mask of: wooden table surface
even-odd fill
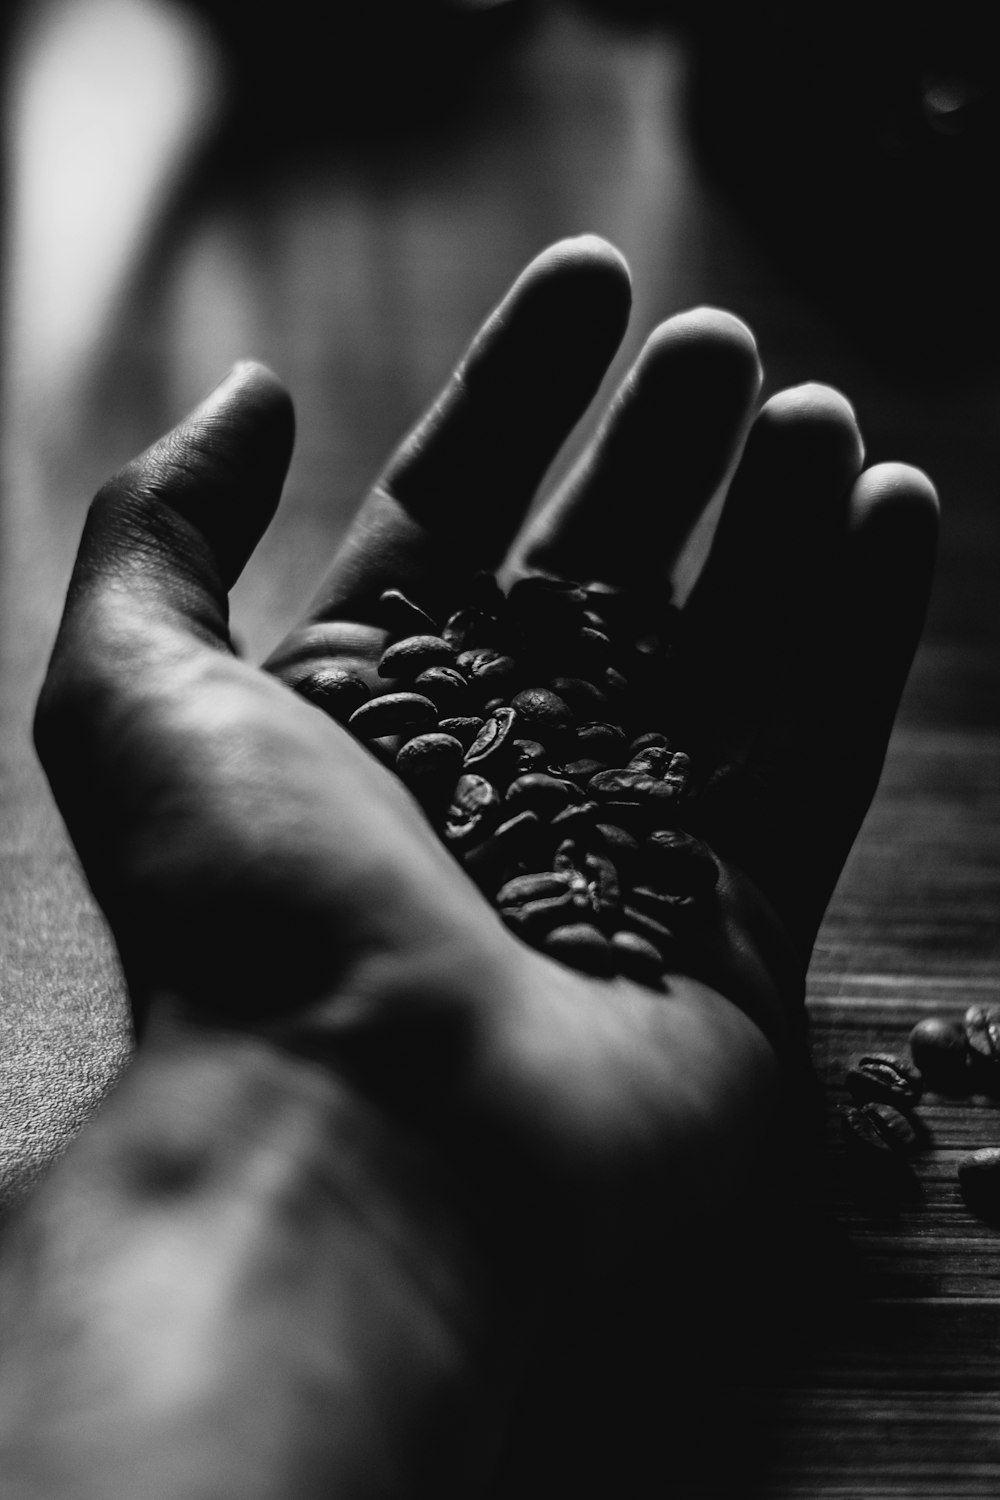
[[[914,1165],[921,1193],[906,1203],[867,1202],[841,1169],[836,1120],[845,1062],[859,1048],[901,1048],[916,1018],[1000,999],[1000,517],[997,371],[918,346],[895,360],[821,296],[824,267],[794,284],[702,164],[684,112],[691,47],[667,29],[617,27],[570,3],[535,6],[530,22],[498,31],[485,57],[457,52],[432,80],[448,107],[412,88],[402,109],[383,111],[371,58],[362,48],[348,108],[326,103],[313,66],[302,73],[314,105],[252,77],[237,108],[231,76],[194,13],[134,0],[29,6],[33,25],[10,50],[2,503],[0,529],[0,1190],[14,1203],[90,1113],[127,1061],[132,1043],[114,955],[32,755],[29,720],[87,503],[101,479],[180,416],[241,355],[262,357],[285,378],[297,401],[299,440],[280,516],[235,592],[235,624],[251,652],[264,651],[311,593],[368,480],[436,390],[477,324],[532,253],[565,234],[593,229],[619,245],[633,266],[637,309],[614,379],[657,319],[702,300],[734,308],[756,329],[770,389],[806,377],[840,384],[856,403],[872,459],[905,458],[932,473],[943,500],[943,544],[927,630],[904,700],[881,787],[820,934],[808,986],[816,1064],[826,1087],[831,1137],[829,1214],[853,1264],[853,1299],[817,1345],[767,1393],[771,1437],[759,1493],[779,1497],[994,1496],[1000,1491],[1000,1231],[971,1218],[958,1195],[954,1164],[965,1149],[1000,1142],[1000,1104],[930,1095],[920,1112],[931,1137]]]

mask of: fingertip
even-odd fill
[[[761,429],[781,434],[784,441],[797,436],[813,449],[819,442],[830,450],[830,458],[856,470],[860,468],[864,457],[864,444],[854,407],[847,397],[837,388],[821,382],[805,382],[777,392],[763,405],[757,421]]]
[[[707,305],[686,310],[661,322],[648,337],[633,371],[639,379],[679,376],[683,379],[709,369],[715,379],[731,382],[751,399],[757,395],[763,378],[762,367],[754,335],[746,322],[727,310]]]
[[[874,465],[859,475],[852,496],[852,512],[859,524],[863,523],[875,514],[895,513],[936,532],[940,516],[940,500],[934,483],[922,469],[898,460]]]

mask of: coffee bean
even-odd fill
[[[575,731],[576,748],[581,758],[586,757],[602,762],[607,766],[621,766],[625,759],[627,743],[624,733],[619,726],[600,721],[591,721],[580,724]]]
[[[671,750],[672,746],[667,736],[659,731],[647,731],[635,737],[628,746],[629,759],[643,751],[652,748]]]
[[[483,719],[475,716],[443,717],[438,726],[442,733],[451,734],[461,742],[464,748],[468,749],[475,739],[483,725]]]
[[[568,806],[551,818],[551,829],[557,839],[574,838],[588,835],[593,828],[597,805],[589,801],[582,801]]]
[[[400,777],[412,788],[425,787],[450,787],[462,764],[463,748],[457,738],[438,732],[432,732],[415,736],[402,745],[396,757],[395,768]]]
[[[462,673],[451,667],[439,666],[425,669],[416,676],[412,683],[413,690],[431,699],[441,713],[455,714],[468,703],[470,696],[469,685]]]
[[[484,773],[488,767],[492,768],[504,758],[508,744],[512,744],[518,715],[512,707],[499,707],[485,719],[481,729],[465,755],[465,767]]]
[[[911,1057],[928,1087],[947,1093],[962,1091],[968,1084],[969,1078],[966,1031],[959,1022],[939,1017],[927,1017],[916,1024],[910,1033],[909,1042]]]
[[[510,766],[515,775],[525,774],[544,770],[548,763],[548,753],[542,742],[526,739],[518,739],[513,742],[513,753]]]
[[[491,782],[481,775],[466,772],[458,778],[446,816],[444,834],[446,841],[456,847],[470,846],[485,837],[500,820],[502,803],[499,794]]]
[[[505,884],[496,894],[496,899],[499,905],[519,906],[528,902],[570,894],[572,889],[572,882],[570,876],[563,872],[554,870],[536,872],[516,877]]]
[[[340,723],[346,724],[353,713],[371,697],[371,690],[360,676],[343,668],[335,667],[321,667],[314,670],[295,684],[295,691]]]
[[[615,971],[615,951],[608,940],[596,927],[589,923],[574,923],[555,928],[545,935],[543,945],[546,952],[571,966],[595,975],[606,976]]]
[[[561,768],[561,774],[582,789],[588,787],[592,777],[600,771],[607,768],[604,761],[591,758],[582,758],[566,761]]]
[[[554,676],[551,682],[551,690],[568,705],[573,712],[590,718],[608,709],[609,701],[607,695],[592,682],[583,678],[570,676]]]
[[[902,1110],[910,1110],[919,1102],[924,1083],[919,1072],[904,1059],[889,1054],[873,1053],[859,1056],[845,1073],[845,1085],[856,1103],[875,1102],[889,1103]]]
[[[384,651],[377,667],[379,676],[386,678],[397,678],[404,677],[410,680],[429,667],[454,665],[456,655],[454,648],[442,637],[433,635],[412,635],[396,642]]]
[[[667,746],[647,745],[630,756],[627,762],[627,769],[647,774],[659,779],[670,769],[674,751]]]
[[[514,657],[491,648],[481,647],[460,654],[456,663],[466,673],[471,684],[492,694],[502,691],[515,681],[519,669]]]
[[[441,632],[442,638],[457,652],[471,648],[491,646],[496,640],[497,622],[492,615],[481,609],[474,607],[458,609],[448,619]]]
[[[379,619],[395,637],[418,635],[437,636],[439,632],[436,622],[418,605],[399,589],[391,588],[382,592],[379,601]]]
[[[499,824],[490,835],[471,852],[470,858],[474,857],[480,865],[492,864],[498,867],[536,856],[543,844],[543,826],[536,813],[528,810],[516,815]]]
[[[438,715],[434,702],[424,696],[407,692],[384,694],[369,700],[353,712],[348,721],[348,728],[362,739],[373,739],[408,732],[419,732],[437,727]]]
[[[656,948],[665,964],[679,961],[680,945],[677,935],[672,929],[637,909],[627,898],[622,904],[618,919],[620,929],[630,931],[644,938]]]
[[[987,1086],[995,1086],[1000,1080],[1000,1007],[977,1005],[969,1006],[965,1014],[963,1023],[967,1041],[969,1060],[975,1070],[975,1080]]]
[[[551,817],[566,807],[570,801],[580,801],[579,790],[569,782],[544,773],[532,772],[518,777],[510,783],[506,795],[506,802],[514,809],[531,808],[544,817]]]
[[[857,1107],[844,1105],[841,1110],[841,1127],[846,1142],[852,1149],[862,1152],[867,1158],[880,1157],[895,1160],[913,1150],[917,1142],[917,1132],[905,1115],[888,1102],[867,1102]]]
[[[627,977],[639,983],[657,987],[662,985],[663,961],[659,952],[648,940],[631,931],[619,930],[613,932],[610,939],[618,968]]]
[[[588,791],[601,801],[624,799],[653,807],[659,804],[674,803],[678,795],[677,788],[670,782],[664,781],[646,772],[621,768],[601,771],[592,776],[588,784]]]
[[[617,869],[612,860],[605,855],[594,852],[586,852],[584,856],[584,872],[587,878],[587,886],[591,904],[596,915],[603,921],[608,920],[610,914],[616,912],[620,904],[621,890]]]
[[[987,1147],[964,1155],[958,1163],[957,1172],[961,1193],[967,1207],[975,1214],[986,1221],[994,1224],[1000,1221],[1000,1147]]]
[[[546,744],[551,744],[554,737],[569,728],[573,716],[566,702],[555,693],[545,687],[529,687],[518,692],[512,700],[512,706],[518,717],[519,724],[526,734]]]
[[[707,894],[715,888],[718,880],[718,865],[708,846],[681,829],[654,830],[643,842],[641,853],[655,885],[671,893],[689,891],[694,895]]]

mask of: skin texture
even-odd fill
[[[294,437],[290,398],[268,369],[242,364],[187,419],[103,487],[87,523],[37,717],[37,746],[68,827],[120,948],[144,1041],[125,1084],[38,1195],[7,1252],[5,1278],[17,1328],[0,1385],[22,1496],[146,1495],[272,1496],[466,1494],[488,1488],[504,1443],[503,1414],[524,1385],[524,1341],[546,1324],[546,1279],[567,1244],[600,1269],[638,1243],[711,1221],[747,1180],[798,1065],[805,972],[816,929],[872,795],[926,605],[938,512],[930,481],[902,463],[863,469],[863,442],[846,398],[816,384],[782,391],[757,410],[762,371],[751,332],[731,313],[697,308],[655,329],[568,481],[522,524],[546,469],[593,397],[628,322],[629,272],[613,247],[589,236],[554,245],[530,264],[478,335],[445,391],[383,470],[301,623],[259,669],[231,652],[226,596],[274,511]],[[681,704],[690,742],[745,767],[711,832],[720,867],[719,898],[689,973],[672,977],[667,995],[575,973],[528,949],[504,929],[392,774],[291,688],[318,664],[343,663],[377,681],[379,592],[397,585],[437,613],[483,565],[515,575],[537,568],[647,586],[677,562],[697,516],[735,466],[716,542],[683,614]],[[160,1361],[165,1333],[149,1315],[141,1270],[154,1251],[143,1225],[152,1204],[173,1230],[156,1272],[171,1306],[177,1377],[138,1399],[130,1371]],[[66,1431],[86,1452],[92,1489],[58,1467]],[[59,1341],[55,1363],[46,1329],[72,1305],[91,1308]],[[275,1418],[257,1428],[223,1420],[263,1399]],[[363,1266],[362,1324],[312,1310],[358,1307],[357,1267]],[[311,1328],[310,1359],[289,1353],[288,1326]],[[56,1236],[67,1242],[47,1277],[29,1276]],[[215,1436],[185,1414],[191,1389]],[[397,1246],[407,1246],[413,1276],[392,1271]],[[249,1241],[274,1249],[256,1260],[236,1253]],[[457,1421],[473,1442],[442,1438]]]

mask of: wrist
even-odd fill
[[[330,1073],[251,1038],[190,1032],[154,1026],[134,1067],[31,1204],[8,1247],[4,1270],[14,1312],[1,1401],[12,1473],[24,1473],[24,1496],[171,1496],[208,1474],[220,1474],[219,1495],[313,1500],[313,1495],[464,1493],[499,1407],[509,1349],[507,1301],[441,1165],[426,1148],[402,1136]],[[86,1479],[36,1482],[36,1470],[70,1475],[80,1451],[87,1453]]]

